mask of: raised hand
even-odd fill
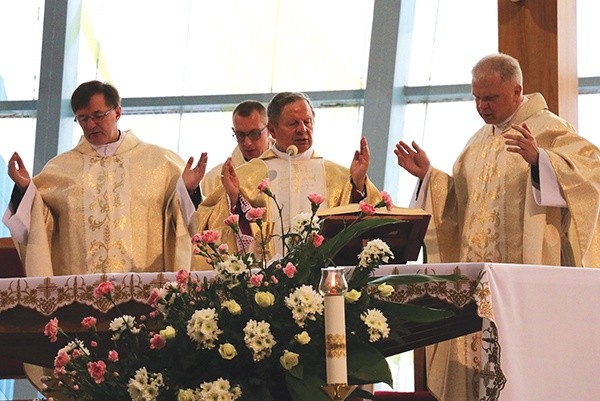
[[[13,180],[18,188],[23,192],[27,189],[31,181],[31,177],[24,164],[21,158],[17,152],[15,152],[10,159],[8,163],[8,173],[9,177]]]
[[[202,152],[200,157],[196,166],[192,168],[194,158],[190,157],[187,162],[182,173],[182,178],[189,193],[193,193],[198,187],[206,171],[207,161],[208,157],[206,152]]]
[[[223,165],[221,172],[221,181],[230,200],[233,204],[237,203],[239,192],[240,185],[239,180],[232,162],[230,156]]]
[[[394,153],[396,154],[399,166],[403,168],[414,176],[422,180],[428,172],[430,166],[430,162],[425,152],[413,141],[412,144],[412,148],[401,140],[396,146]]]
[[[520,134],[514,134],[506,133],[502,135],[507,139],[505,142],[507,146],[506,150],[510,152],[517,153],[521,155],[525,161],[531,165],[538,165],[539,151],[536,140],[531,133],[530,129],[526,123],[521,124],[523,125],[511,125],[512,129],[517,131]]]
[[[365,137],[362,137],[360,141],[360,149],[356,151],[352,160],[350,168],[350,172],[352,180],[356,188],[360,191],[364,191],[367,173],[369,167],[370,159],[370,153],[367,141]]]

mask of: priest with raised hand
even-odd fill
[[[252,208],[266,207],[263,226],[274,231],[265,233],[277,236],[282,234],[278,209],[273,200],[257,189],[262,180],[268,179],[270,189],[282,209],[283,233],[287,232],[292,218],[303,212],[310,212],[311,208],[308,196],[313,193],[321,194],[326,199],[321,207],[326,208],[364,201],[375,204],[379,199],[379,191],[367,177],[370,156],[367,142],[364,136],[360,142],[360,149],[355,152],[349,169],[319,156],[312,146],[315,113],[311,101],[305,94],[296,92],[283,92],[274,96],[268,106],[268,129],[275,143],[259,157],[235,169],[229,159],[222,166],[222,185],[198,207],[195,220],[197,233],[210,228],[221,232],[221,241],[234,249],[248,248],[255,239],[260,238],[260,233],[252,234],[244,214]],[[230,214],[238,214],[243,235],[241,241],[236,240],[232,230],[223,223]],[[267,257],[283,256],[281,241],[272,240],[267,248]],[[203,258],[194,256],[193,268],[202,268]]]

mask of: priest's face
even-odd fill
[[[75,112],[76,119],[79,123],[83,131],[85,137],[88,142],[94,145],[103,145],[117,141],[119,137],[119,132],[117,126],[117,122],[121,115],[122,111],[121,106],[112,107],[107,105],[103,93],[97,93],[92,96],[87,106],[79,109]]]
[[[240,150],[244,158],[248,161],[259,156],[269,148],[269,133],[267,129],[267,120],[266,116],[261,116],[258,110],[254,110],[247,116],[243,116],[237,113],[233,117],[233,125],[232,129],[236,138]]]
[[[269,122],[269,128],[271,135],[275,140],[277,149],[281,151],[285,152],[289,146],[294,145],[298,148],[298,153],[303,153],[312,147],[312,140],[314,117],[313,112],[305,99],[300,99],[284,106],[278,121]]]
[[[476,105],[478,113],[487,124],[492,124],[496,125],[504,123],[507,119],[513,115],[521,103],[522,91],[522,86],[518,83],[511,80],[503,82],[498,74],[493,75],[472,81],[472,93],[475,98]]]

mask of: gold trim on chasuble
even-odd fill
[[[130,216],[130,197],[128,191],[130,187],[129,176],[129,158],[121,156],[106,157],[90,156],[84,156],[84,175],[85,179],[84,200],[86,263],[90,272],[98,272],[109,273],[130,271],[132,267],[132,238]]]
[[[460,259],[465,261],[488,262],[502,260],[501,244],[505,243],[505,235],[502,222],[504,220],[503,207],[505,200],[500,197],[504,192],[503,176],[500,171],[504,167],[506,160],[506,154],[503,136],[490,136],[484,141],[476,158],[473,170],[476,175],[474,182],[465,185],[473,185],[465,211],[466,224],[464,228],[465,247],[463,251],[465,255]]]

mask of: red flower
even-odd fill
[[[59,328],[58,325],[58,319],[56,318],[52,318],[46,325],[44,329],[44,335],[48,337],[49,338],[51,342],[56,342]]]
[[[163,348],[166,344],[166,342],[164,338],[159,335],[161,334],[155,334],[150,340],[150,349],[159,349]]]
[[[189,274],[188,270],[184,269],[180,269],[177,274],[176,280],[179,285],[182,285],[187,284],[189,276]]]
[[[113,284],[109,281],[104,281],[106,282],[103,282],[95,288],[94,293],[94,297],[98,298],[102,298],[102,297],[110,294],[114,289],[114,288]]]
[[[387,211],[391,211],[393,204],[391,197],[388,192],[382,191],[380,193],[381,198],[382,196],[382,201],[379,203],[383,202],[383,203],[386,207]]]
[[[108,354],[108,358],[111,362],[115,362],[119,361],[119,356],[118,352],[114,350],[110,350]]]
[[[290,262],[289,261],[283,270],[284,274],[289,278],[293,278],[297,270],[295,266],[295,265]]]

